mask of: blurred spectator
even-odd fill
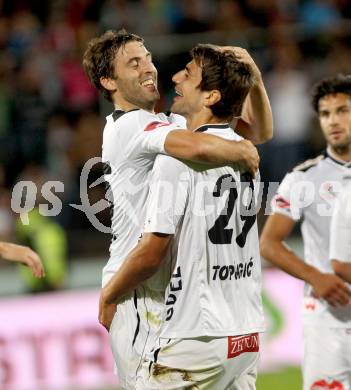
[[[190,1],[186,0],[182,0],[180,4],[181,4],[181,8],[182,16],[174,26],[173,32],[179,34],[189,34],[194,33],[205,32],[209,30],[209,25],[206,20],[203,19],[201,12],[204,7],[201,1],[197,0]]]
[[[251,21],[254,26],[267,27],[275,23],[279,20],[279,9],[277,5],[277,0],[246,0],[243,4],[244,8],[244,12],[247,18]]]
[[[66,233],[58,223],[48,217],[41,215],[37,207],[28,213],[29,223],[28,225],[23,224],[19,218],[17,222],[17,234],[20,242],[31,247],[39,255],[42,260],[46,274],[44,278],[38,279],[34,276],[29,268],[22,265],[19,266],[21,276],[26,286],[27,291],[32,292],[40,292],[56,290],[63,288],[67,274],[67,242]]]
[[[12,16],[11,21],[11,25],[8,43],[8,48],[15,57],[18,62],[19,63],[24,60],[28,52],[39,36],[40,29],[40,25],[39,21],[35,15],[28,10],[22,10],[17,12]]]
[[[42,83],[41,73],[32,59],[28,57],[17,72],[15,84],[17,93],[14,96],[13,132],[16,134],[18,145],[18,155],[13,162],[14,173],[18,174],[27,161],[45,162],[46,152],[46,130],[48,114],[48,107],[43,97],[41,89]]]
[[[326,27],[334,27],[341,20],[341,16],[340,12],[337,7],[337,2],[334,0],[308,0],[303,3],[301,7],[299,17],[299,21],[304,24],[307,29],[316,31],[320,30]]]
[[[39,292],[55,290],[59,289],[63,287],[67,273],[68,250],[67,245],[67,235],[65,231],[56,220],[52,217],[45,215],[41,208],[44,204],[48,205],[48,211],[57,206],[61,209],[60,205],[49,204],[49,203],[42,191],[44,183],[50,178],[45,167],[35,164],[29,164],[22,173],[20,179],[33,182],[35,186],[32,189],[28,186],[25,196],[33,201],[34,207],[17,219],[16,228],[17,237],[20,243],[31,247],[39,255],[42,260],[46,274],[44,278],[40,279],[36,279],[27,267],[20,266],[20,274],[29,292]],[[54,210],[55,213],[61,210]]]
[[[309,123],[311,116],[311,111],[307,94],[309,85],[307,75],[298,68],[300,61],[298,48],[295,44],[287,42],[282,42],[275,47],[273,54],[274,62],[272,71],[267,74],[266,81],[272,107],[275,131],[273,140],[263,147],[264,158],[266,165],[264,175],[268,181],[280,181],[286,173],[305,158],[308,150],[307,143],[309,136]]]
[[[13,237],[14,225],[14,216],[11,210],[11,194],[9,190],[5,185],[5,171],[4,166],[0,165],[0,222],[1,220],[0,227],[0,241],[12,241]]]
[[[236,2],[232,0],[221,0],[217,2],[216,18],[212,21],[211,28],[216,31],[234,31],[241,32],[246,28],[250,27],[250,23],[243,13],[242,7],[239,2]]]

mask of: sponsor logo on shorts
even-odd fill
[[[342,383],[338,381],[334,380],[332,382],[328,382],[325,380],[318,380],[312,384],[310,390],[344,390],[344,387]]]
[[[228,359],[238,356],[243,353],[248,352],[259,352],[259,337],[258,333],[248,334],[250,335],[240,336],[228,336]]]

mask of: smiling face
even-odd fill
[[[195,60],[193,60],[187,64],[185,68],[174,75],[172,79],[175,84],[175,90],[177,95],[174,99],[171,108],[172,112],[188,117],[190,115],[194,115],[200,112],[204,108],[203,100],[206,94],[206,92],[200,90],[199,86],[202,79],[202,68],[197,64]]]
[[[104,87],[112,92],[112,99],[114,103],[122,109],[126,111],[135,108],[141,108],[149,111],[153,111],[154,107],[160,96],[157,87],[157,71],[152,61],[151,55],[142,43],[137,41],[131,41],[120,47],[113,62],[115,78],[105,78],[101,79],[101,83]]]
[[[351,99],[348,94],[340,93],[326,95],[319,100],[318,105],[318,114],[321,127],[327,142],[331,146],[333,150],[351,150]]]

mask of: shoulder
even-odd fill
[[[170,112],[166,112],[165,115],[170,122],[175,124],[184,129],[186,129],[186,121],[185,117],[181,116],[181,115]]]
[[[134,109],[126,112],[119,110],[117,110],[112,113],[113,122],[116,127],[122,127],[129,126],[135,128],[135,126],[143,128],[146,127],[152,123],[154,123],[156,128],[158,123],[162,123],[163,122],[156,114],[140,109]],[[166,124],[168,124],[165,120],[164,122]]]
[[[159,154],[156,158],[154,163],[153,170],[153,174],[160,178],[168,179],[171,181],[175,181],[179,180],[179,177],[185,174],[189,173],[189,169],[184,163],[177,159],[167,155]]]
[[[306,172],[310,170],[313,168],[318,167],[323,160],[325,160],[325,155],[323,154],[320,155],[312,159],[309,159],[298,165],[293,169],[293,172]]]

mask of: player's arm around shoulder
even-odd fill
[[[251,142],[247,140],[235,141],[231,141],[214,135],[197,132],[193,132],[185,130],[174,130],[167,135],[165,142],[165,152],[172,156],[180,159],[220,166],[230,165],[235,163],[243,166],[244,170],[249,170],[253,175],[257,171],[259,164],[259,156],[257,150]]]

